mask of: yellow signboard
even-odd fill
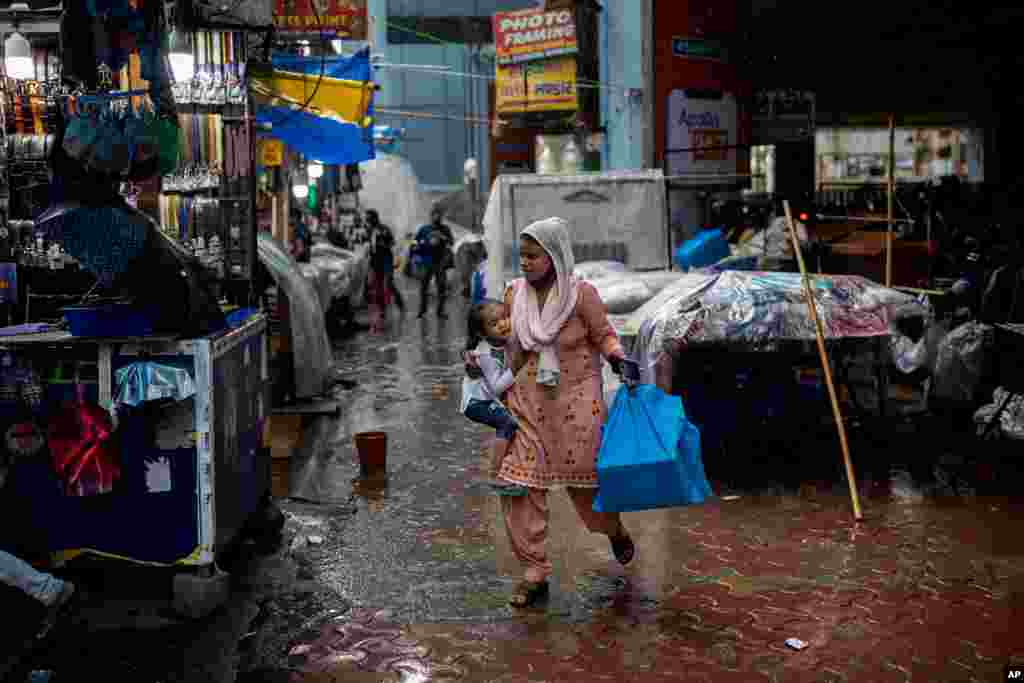
[[[496,67],[496,109],[498,114],[556,111],[577,111],[578,105],[576,75],[577,65],[575,56],[569,56]]]
[[[259,140],[258,152],[259,150],[259,165],[266,167],[277,167],[283,165],[283,142],[279,139],[268,139]]]

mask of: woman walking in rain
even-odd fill
[[[507,404],[520,426],[498,473],[499,479],[528,488],[525,496],[503,497],[501,503],[511,547],[524,568],[524,578],[509,600],[516,607],[528,607],[548,594],[548,577],[553,569],[544,549],[548,531],[548,492],[565,488],[587,530],[608,536],[616,559],[625,566],[633,559],[635,548],[617,513],[597,513],[592,508],[597,488],[596,462],[606,410],[602,390],[602,355],[618,374],[624,354],[618,338],[608,320],[606,309],[594,287],[573,277],[574,260],[567,225],[560,217],[533,223],[521,233],[519,252],[524,277],[511,283],[504,295],[512,314],[512,333],[505,352],[514,375],[525,367],[523,380],[513,385],[507,395]]]

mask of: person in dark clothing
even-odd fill
[[[382,266],[386,265],[387,285],[391,296],[400,312],[404,313],[405,309],[404,299],[397,287],[394,275],[394,251],[395,241],[394,234],[390,227],[380,221],[379,213],[373,209],[368,209],[365,214],[365,223],[369,232],[372,246],[371,255],[371,268],[378,270],[374,264],[376,259]]]
[[[294,231],[291,247],[291,253],[296,262],[303,263],[308,263],[310,260],[312,244],[312,238],[306,225],[305,220],[301,212],[293,211],[291,214],[291,221]]]
[[[437,312],[439,318],[446,319],[445,309],[447,290],[447,270],[453,266],[452,248],[454,240],[451,230],[443,221],[443,212],[436,206],[431,213],[431,223],[420,228],[416,235],[416,251],[427,263],[427,271],[421,282],[419,319],[426,315],[429,288],[432,280],[436,280],[438,297]]]

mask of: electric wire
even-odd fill
[[[416,36],[429,39],[441,46],[466,49],[465,44],[446,41],[436,35],[408,28],[389,21],[387,26]],[[645,90],[645,88],[631,86],[610,82],[592,81],[588,79],[582,79],[577,82],[578,86],[613,90]],[[453,75],[457,73],[469,77],[476,77],[493,81],[497,79],[484,75],[450,71]],[[481,55],[477,56],[482,60],[489,61],[493,63],[494,59]]]
[[[292,111],[282,119],[275,121],[271,115],[270,127],[283,125],[296,117],[301,113],[309,111],[309,105],[318,93],[324,77],[326,69],[326,47],[327,43],[320,15],[317,10],[314,3],[310,2],[310,7],[319,28],[321,54],[320,57],[320,71],[312,92],[304,103],[298,108]],[[272,74],[273,66],[271,61],[270,67]],[[251,73],[247,68],[247,74]]]

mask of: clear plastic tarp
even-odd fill
[[[688,273],[669,286],[633,314],[627,326],[638,331],[635,352],[641,358],[643,368],[649,371],[668,347],[727,342],[760,345],[786,340],[814,341],[815,328],[804,299],[800,274],[728,271],[721,273]],[[928,304],[899,291],[886,288],[861,276],[814,276],[814,291],[817,311],[827,339],[890,336],[892,323],[902,317],[912,315],[929,316]]]
[[[326,300],[321,303],[327,311],[334,300],[347,297],[353,307],[361,307],[364,288],[369,268],[369,252],[367,246],[361,245],[352,251],[339,248],[327,243],[316,243],[311,250],[310,264],[319,271],[318,278],[323,278],[323,287],[326,294]]]
[[[403,239],[407,234],[415,232],[417,228],[429,221],[431,203],[409,161],[401,156],[378,153],[377,158],[360,164],[360,171],[363,188],[358,195],[362,209],[374,209],[378,211],[382,222],[393,229],[397,240]]]
[[[295,363],[295,392],[297,398],[310,398],[322,395],[327,388],[334,367],[333,353],[326,330],[324,315],[319,296],[313,284],[304,275],[298,264],[269,233],[258,233],[258,257],[289,299],[292,345]]]
[[[660,170],[644,170],[568,176],[525,175],[502,175],[493,184],[483,222],[488,255],[486,288],[490,292],[501,292],[518,270],[518,233],[532,222],[556,215],[568,221],[577,261],[598,260],[616,260],[635,270],[667,269],[670,265],[664,179]]]

